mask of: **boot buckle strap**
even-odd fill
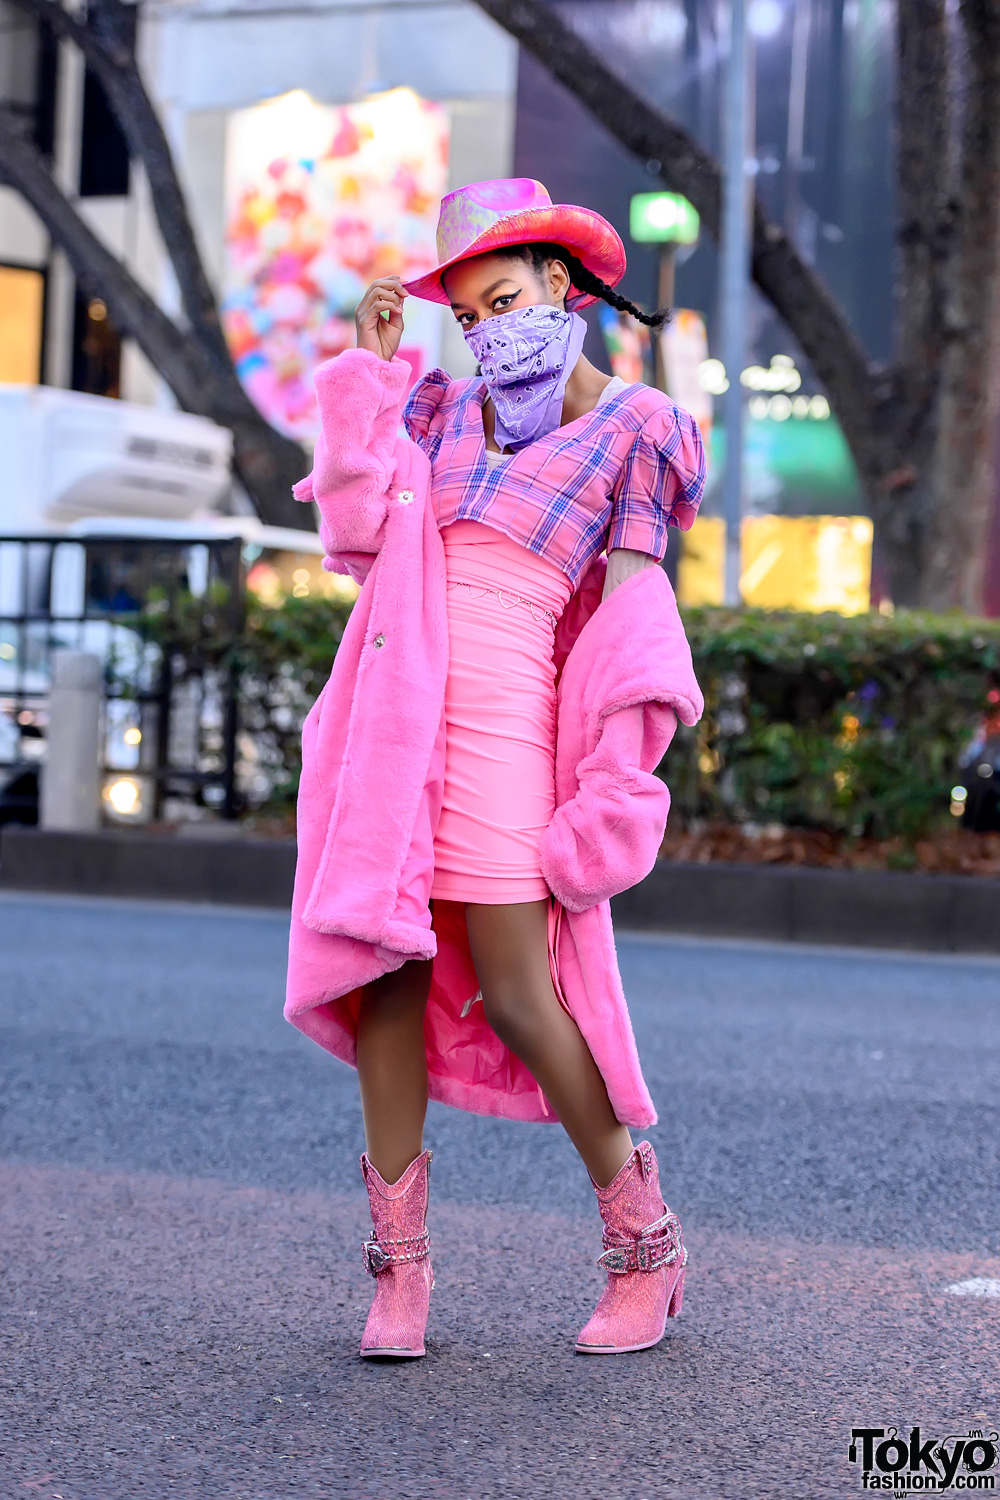
[[[379,1241],[375,1232],[362,1244],[363,1256],[366,1271],[374,1277],[391,1265],[419,1261],[429,1256],[429,1231],[425,1228],[420,1234]]]
[[[635,1236],[628,1236],[605,1228],[603,1239],[606,1248],[596,1263],[613,1274],[624,1274],[631,1271],[651,1272],[674,1263],[682,1255],[681,1265],[687,1265],[687,1252],[681,1239],[681,1227],[676,1215],[668,1211],[659,1219],[644,1228]]]

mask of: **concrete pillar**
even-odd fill
[[[101,659],[93,654],[70,650],[56,650],[51,656],[51,686],[46,758],[42,773],[40,821],[42,828],[75,831],[93,831],[100,825],[100,717],[103,676]]]

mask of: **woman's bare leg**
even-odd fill
[[[368,1157],[385,1182],[394,1183],[423,1148],[423,1129],[427,1106],[428,1086],[424,1030],[424,1019],[434,960],[409,960],[401,967],[364,987],[357,1036],[357,1061]]]
[[[603,1079],[578,1026],[558,1002],[549,973],[547,937],[548,904],[546,900],[506,905],[466,904],[466,919],[471,952],[481,990],[487,1020],[500,1039],[522,1060],[542,1089],[598,1186],[606,1186],[625,1163],[633,1148],[629,1131],[616,1120]]]

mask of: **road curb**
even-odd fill
[[[295,841],[249,837],[223,838],[178,837],[111,830],[88,833],[66,833],[9,826],[0,831],[0,889],[190,901],[286,909],[290,908],[296,853]]]
[[[1000,880],[979,877],[717,864],[660,862],[642,883],[612,900],[612,913],[618,928],[704,936],[961,953],[1000,954]],[[91,833],[63,833],[9,826],[0,832],[0,889],[201,902],[283,909],[290,907],[296,853],[294,841],[246,837],[220,838],[176,837],[110,830]]]
[[[985,877],[722,864],[706,865],[661,861],[642,883],[612,900],[613,917],[619,927],[706,936],[961,953],[1000,953],[1000,880]]]

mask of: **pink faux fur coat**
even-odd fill
[[[431,1098],[476,1112],[530,1121],[556,1118],[535,1081],[485,1022],[460,903],[436,903],[433,923],[428,902],[433,873],[433,837],[441,807],[445,750],[444,692],[448,662],[445,559],[431,498],[429,460],[398,426],[409,366],[352,349],[318,367],[315,379],[323,425],[311,475],[295,488],[298,499],[318,502],[327,566],[363,584],[326,684],[305,723],[285,1017],[329,1051],[352,1065],[362,986],[413,957],[435,960],[425,1029]],[[616,959],[609,900],[651,871],[665,826],[670,793],[654,773],[680,719],[694,724],[704,707],[672,590],[663,569],[650,567],[623,582],[601,603],[606,558],[601,557],[586,574],[559,622],[554,643],[558,676],[556,812],[542,839],[542,870],[550,887],[549,958],[556,990],[587,1040],[620,1122],[643,1129],[657,1118],[641,1071]]]

